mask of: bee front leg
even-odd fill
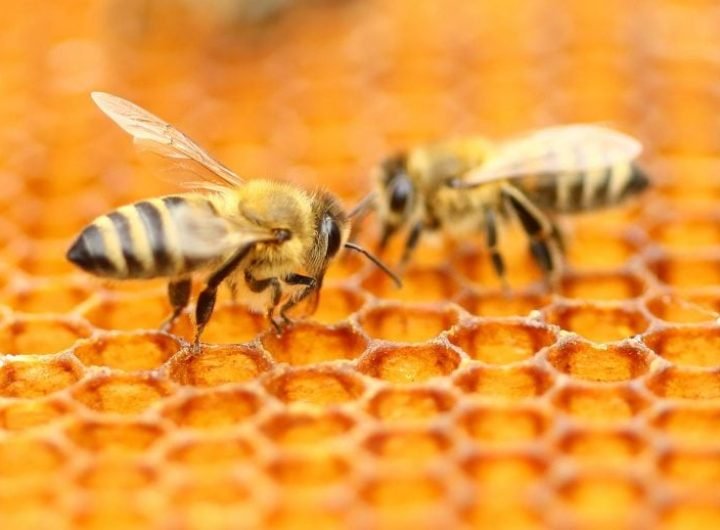
[[[410,259],[420,240],[422,233],[425,228],[423,222],[418,222],[412,226],[405,243],[405,245],[399,266],[401,270],[405,269],[410,260]]]
[[[161,331],[168,332],[174,322],[188,304],[191,292],[191,281],[189,278],[175,281],[168,282],[168,296],[172,309],[171,315],[161,324],[160,329]]]
[[[200,293],[196,305],[196,332],[194,340],[194,345],[195,349],[199,349],[200,338],[213,312],[216,300],[218,287],[238,266],[243,259],[253,247],[253,244],[248,244],[238,249],[221,267],[211,274],[207,281],[204,289]]]
[[[494,270],[500,281],[504,292],[508,293],[510,289],[507,279],[505,262],[501,254],[498,249],[498,236],[497,217],[494,211],[491,207],[486,207],[484,210],[486,237],[486,242]]]
[[[304,285],[305,287],[301,292],[289,300],[280,308],[280,316],[286,324],[290,324],[291,320],[286,313],[299,303],[305,299],[319,288],[318,282],[315,278],[308,276],[294,273],[289,275],[285,278],[285,282],[290,285]]]
[[[245,271],[245,281],[251,291],[259,294],[269,288],[271,291],[271,303],[266,315],[269,321],[273,326],[278,334],[282,332],[282,326],[275,320],[274,315],[275,310],[279,304],[282,294],[282,288],[279,279],[276,277],[272,277],[259,280],[253,277],[249,271]]]

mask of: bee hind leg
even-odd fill
[[[401,270],[405,269],[410,260],[415,249],[416,249],[422,234],[425,228],[422,222],[415,223],[411,229],[406,240],[402,256],[399,265]]]
[[[169,332],[173,324],[188,304],[191,292],[191,280],[188,278],[183,280],[172,281],[168,283],[168,297],[172,308],[172,312],[170,316],[164,320],[160,327],[160,331]]]
[[[528,236],[530,251],[535,261],[543,272],[547,284],[553,291],[558,286],[563,266],[563,247],[559,231],[556,226],[542,211],[538,209],[523,192],[514,186],[506,185],[502,187],[503,196],[511,210],[515,212],[524,230]]]

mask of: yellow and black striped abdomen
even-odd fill
[[[574,213],[618,205],[626,199],[640,193],[649,186],[649,179],[643,170],[635,164],[627,162],[591,170],[530,178],[518,185],[534,203],[547,211],[561,213]]]
[[[171,277],[185,274],[204,264],[183,255],[180,236],[174,216],[180,208],[188,208],[188,200],[181,196],[168,196],[134,203],[97,218],[82,231],[67,253],[67,258],[84,270],[97,276],[121,279],[140,279],[158,277]]]

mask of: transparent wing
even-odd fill
[[[463,180],[457,183],[457,187],[472,187],[498,180],[517,178],[531,175],[550,178],[563,174],[597,170],[632,161],[642,152],[642,146],[638,141],[629,136],[605,127],[594,125],[569,125],[543,129],[500,145],[499,150],[480,167],[468,173]]]
[[[237,248],[250,244],[277,240],[277,236],[270,230],[254,225],[238,225],[218,216],[208,208],[203,208],[192,205],[186,205],[173,210],[172,215],[179,241],[179,249],[182,255],[189,258],[205,261],[223,257]]]
[[[91,96],[93,100],[103,112],[125,131],[130,134],[138,145],[166,157],[182,161],[190,161],[196,163],[209,172],[213,179],[222,185],[234,187],[242,184],[242,179],[229,169],[216,160],[187,136],[163,120],[128,100],[107,93],[93,92]],[[201,184],[197,185],[201,187],[208,187]]]

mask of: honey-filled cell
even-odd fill
[[[556,338],[554,332],[543,324],[532,324],[520,321],[499,320],[495,321],[482,320],[455,329],[449,337],[450,341],[468,354],[470,358],[481,361],[488,364],[499,365],[511,364],[529,359],[537,352],[555,342]]]
[[[634,389],[624,385],[602,386],[570,384],[562,387],[553,394],[553,403],[559,413],[567,414],[576,422],[592,425],[617,425],[629,422],[649,406],[650,402],[648,398]]]
[[[549,310],[546,316],[549,322],[559,325],[563,329],[574,332],[589,340],[602,343],[623,340],[640,334],[650,325],[640,311],[633,307],[617,305],[572,304],[574,305],[557,305]]]
[[[351,402],[359,398],[365,392],[365,383],[357,374],[349,370],[338,367],[331,368],[304,368],[289,370],[266,379],[265,386],[269,393],[286,403],[310,404],[322,406]]]
[[[380,390],[369,399],[366,410],[373,416],[387,423],[401,422],[413,422],[424,423],[449,411],[455,406],[456,400],[453,395],[430,386],[426,388],[415,386],[405,388],[399,387],[384,388]]]
[[[168,373],[170,378],[179,384],[199,387],[212,386],[217,386],[229,383],[236,383],[254,380],[271,367],[271,361],[259,349],[246,345],[222,345],[202,344],[198,351],[188,350],[183,350],[168,361]]]
[[[395,305],[388,305],[373,308],[361,314],[359,318],[361,327],[370,337],[391,342],[422,342],[432,339],[453,326],[459,317],[453,309],[429,308],[408,306],[402,307]]]
[[[180,427],[195,429],[220,430],[232,429],[249,420],[257,412],[260,405],[260,399],[256,394],[246,390],[238,389],[234,390],[220,388],[216,389],[207,389],[186,394],[181,397],[176,396],[172,401],[166,401],[162,411],[163,416],[170,420]]]
[[[616,467],[620,469],[635,462],[639,462],[642,458],[649,459],[649,451],[646,442],[636,433],[628,429],[596,428],[589,429],[579,427],[566,433],[556,441],[557,449],[577,466],[597,467],[601,466],[605,468]]]
[[[73,351],[74,355],[86,366],[103,366],[127,371],[148,370],[159,368],[181,348],[180,342],[170,336],[159,333],[114,333],[96,337],[77,346]]]
[[[582,380],[602,382],[616,382],[636,378],[646,373],[649,367],[649,353],[633,345],[625,343],[605,345],[598,345],[578,340],[568,340],[553,347],[548,353],[547,359],[558,371]]]
[[[685,327],[677,329],[666,329],[644,337],[644,342],[657,354],[678,366],[691,366],[712,368],[720,364],[720,329],[710,326],[702,327]]]
[[[332,361],[356,358],[364,351],[367,345],[365,338],[353,328],[349,326],[343,326],[328,328],[312,323],[298,323],[280,335],[272,333],[265,334],[262,339],[263,346],[277,363],[287,363],[293,365],[304,365]]]
[[[512,401],[537,399],[553,386],[553,378],[549,372],[537,366],[524,366],[502,366],[474,367],[457,373],[454,381],[455,385],[466,393],[467,397],[490,400],[505,400]]]
[[[499,447],[528,444],[540,439],[544,436],[550,425],[546,412],[528,406],[516,407],[505,405],[479,405],[465,411],[457,420],[458,427],[462,429],[470,438],[484,445]]]
[[[275,415],[265,421],[261,428],[266,437],[280,447],[313,450],[340,439],[355,427],[356,422],[352,417],[338,412],[296,413],[283,412]]]
[[[395,384],[409,384],[426,381],[451,374],[460,365],[460,356],[446,345],[438,344],[428,344],[424,345],[416,345],[381,347],[367,353],[359,363],[358,367],[360,371],[370,376]]]
[[[87,337],[91,334],[91,328],[83,320],[39,315],[30,315],[6,319],[4,322],[0,323],[0,351],[7,354],[18,355],[54,354],[70,348],[80,339]]]
[[[127,415],[131,416],[140,414],[161,402],[163,398],[171,394],[173,389],[168,381],[154,377],[112,374],[114,375],[100,375],[87,378],[74,388],[71,394],[74,400],[88,408],[100,412]]]

